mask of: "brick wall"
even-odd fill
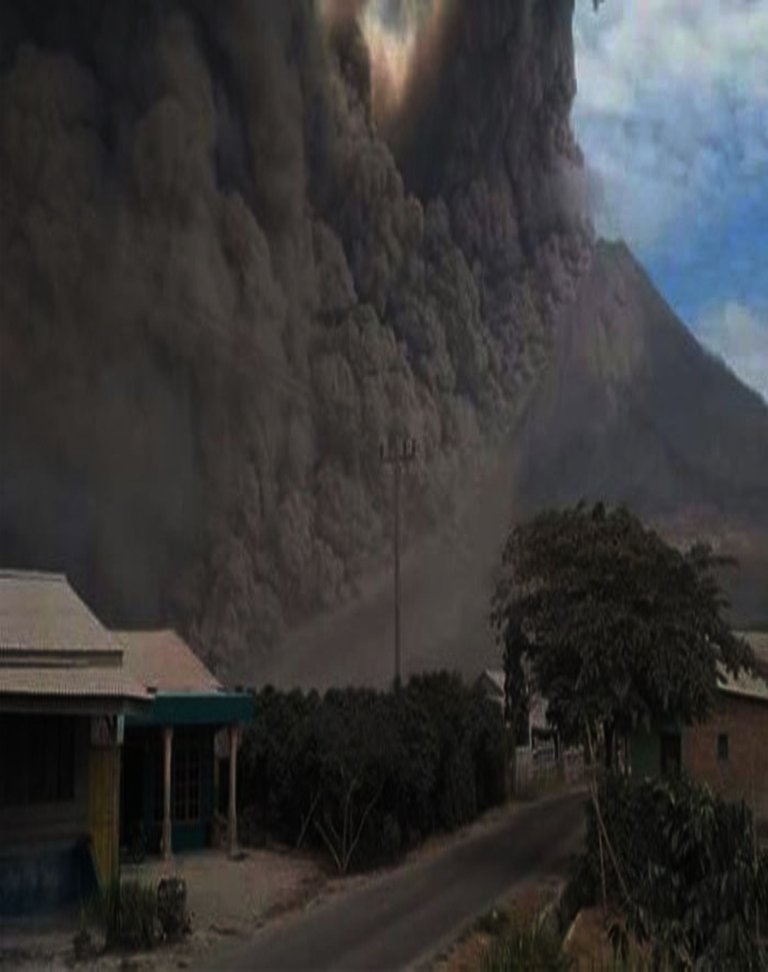
[[[768,822],[768,704],[735,696],[721,694],[718,707],[706,723],[686,729],[683,734],[682,745],[683,764],[692,778],[709,784],[714,791],[731,800],[744,799],[755,811],[758,821]],[[721,735],[727,737],[727,758],[721,758],[717,741]]]

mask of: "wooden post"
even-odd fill
[[[401,462],[398,456],[394,464],[394,577],[395,599],[394,603],[395,617],[395,688],[400,689],[402,675],[401,648],[401,597],[400,574],[400,501],[401,479]]]
[[[173,727],[164,727],[163,732],[163,814],[162,837],[162,849],[163,859],[167,861],[172,858],[172,828],[171,805],[172,773],[172,749]]]
[[[229,849],[229,855],[234,858],[238,853],[237,816],[237,760],[239,737],[239,726],[233,725],[229,728],[230,742],[229,787],[228,825]]]

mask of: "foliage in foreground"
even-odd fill
[[[156,891],[153,886],[136,881],[121,882],[119,878],[111,881],[96,893],[89,906],[88,917],[104,930],[107,948],[116,948],[132,950],[151,949],[160,938]]]
[[[93,923],[103,930],[106,948],[134,951],[152,949],[160,940],[176,940],[189,931],[189,918],[186,905],[186,882],[180,878],[163,878],[157,886],[135,880],[121,881],[117,877],[98,890],[89,903],[84,916],[86,924]],[[87,928],[82,928],[84,939],[88,939]],[[82,947],[87,947],[85,940]]]
[[[533,969],[539,972],[567,972],[571,967],[570,958],[564,953],[561,937],[546,924],[537,920],[525,921],[517,917],[513,917],[510,924],[501,935],[493,940],[485,957],[483,965],[484,972],[526,972]]]
[[[513,530],[506,543],[501,572],[492,600],[492,619],[505,654],[508,713],[516,725],[526,704],[525,675],[529,671],[548,702],[548,717],[557,727],[562,740],[579,736],[587,728],[596,739],[598,727],[606,742],[607,764],[615,764],[615,739],[637,726],[672,715],[687,722],[706,718],[716,697],[718,664],[734,671],[755,665],[750,648],[732,633],[723,613],[726,604],[715,574],[729,561],[714,556],[706,546],[698,545],[683,553],[672,547],[627,510],[580,506],[570,509],[545,512]]]
[[[607,898],[626,918],[624,929],[614,928],[614,945],[620,953],[627,945],[627,933],[650,947],[656,968],[745,970],[765,968],[764,956],[757,942],[758,915],[768,915],[768,856],[756,849],[751,811],[743,804],[730,804],[712,795],[708,788],[684,780],[631,782],[610,776],[599,790],[599,804],[604,830],[593,805],[588,816],[587,850],[579,871],[582,904],[598,904],[602,896],[602,872],[599,833],[603,834],[603,857]]]
[[[366,690],[331,690],[322,698],[316,693],[283,693],[267,688],[256,697],[253,723],[246,732],[242,748],[241,799],[246,817],[255,817],[265,832],[276,839],[326,850],[340,872],[390,862],[435,831],[455,829],[505,798],[505,744],[503,720],[499,709],[480,692],[466,687],[458,676],[442,673],[415,677],[400,691],[383,693]]]

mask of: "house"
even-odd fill
[[[764,676],[740,672],[737,678],[721,669],[717,704],[710,718],[704,723],[687,726],[673,720],[647,731],[637,731],[628,742],[632,776],[674,776],[682,771],[695,780],[707,783],[716,792],[731,800],[745,800],[753,810],[760,830],[768,829],[768,682]],[[751,644],[759,665],[765,668],[768,663],[768,636],[748,633],[743,635]]]
[[[240,692],[228,692],[173,630],[154,631],[114,632],[114,637],[124,650],[126,667],[151,697],[151,706],[126,716],[122,766],[121,809],[121,846],[129,848],[138,842],[144,851],[161,852],[166,859],[174,852],[196,849],[211,845],[218,797],[218,764],[215,753],[216,733],[226,732],[228,747],[228,841],[230,854],[237,851],[236,791],[237,787],[237,750],[241,727],[252,718],[253,696]]]
[[[556,734],[554,729],[547,721],[547,702],[539,693],[534,691],[530,696],[529,707],[527,741],[520,748],[525,748],[532,751],[544,748],[550,750],[554,753],[556,749]],[[505,707],[505,672],[500,669],[485,669],[478,679],[476,684],[486,695],[490,699],[498,704],[504,713]]]
[[[185,643],[172,631],[115,633],[106,630],[62,575],[0,570],[0,917],[36,913],[79,903],[97,887],[119,875],[120,847],[140,835],[144,851],[160,850],[167,859],[175,851],[203,847],[210,842],[216,802],[217,768],[214,749],[215,733],[225,732],[228,755],[228,842],[231,853],[237,849],[237,751],[241,727],[251,718],[253,699],[249,694],[226,692]]]
[[[0,916],[34,913],[75,902],[117,873],[119,813],[118,800],[120,749],[124,718],[147,710],[153,699],[125,665],[121,646],[93,615],[62,575],[0,570]]]

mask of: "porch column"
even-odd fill
[[[229,729],[230,752],[229,773],[229,798],[228,817],[229,851],[230,856],[235,856],[238,852],[237,825],[237,760],[239,737],[239,727],[233,724]]]
[[[172,749],[173,727],[163,727],[163,815],[162,836],[162,852],[164,861],[170,860],[172,856],[172,829],[171,806],[172,768]]]

